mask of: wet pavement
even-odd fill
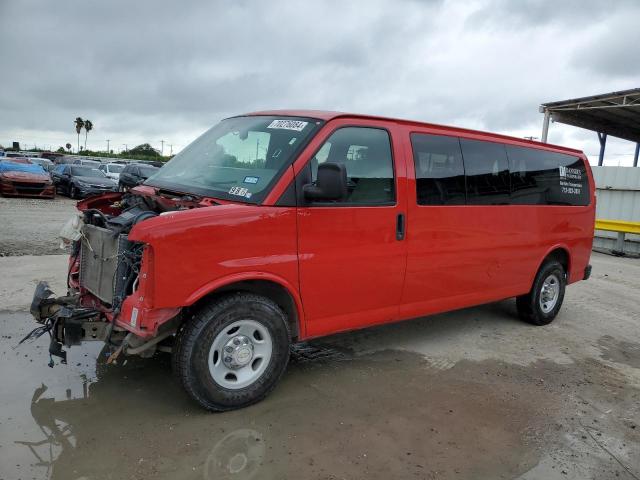
[[[171,374],[169,354],[159,354],[150,359],[129,358],[117,365],[107,365],[99,343],[70,349],[69,364],[48,368],[47,339],[12,348],[33,325],[26,312],[0,312],[0,479],[277,479],[284,478],[327,479],[403,478],[450,479],[509,478],[531,479],[638,478],[640,470],[640,315],[638,304],[640,262],[596,255],[594,259],[594,279],[569,288],[560,317],[549,327],[535,328],[517,321],[512,301],[331,337],[295,347],[284,380],[266,400],[247,409],[219,414],[205,413],[191,402]]]

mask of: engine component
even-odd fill
[[[157,213],[137,207],[133,207],[125,211],[118,216],[108,220],[108,227],[112,229],[116,233],[127,233],[133,225],[149,218],[157,216]]]

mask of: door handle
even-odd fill
[[[396,238],[399,242],[400,241],[404,240],[405,236],[406,226],[405,214],[401,213],[397,215],[396,224]]]

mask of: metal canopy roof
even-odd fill
[[[635,142],[640,142],[640,88],[561,101],[547,103],[540,105],[540,112],[545,114],[545,123],[548,129],[548,121],[549,117],[554,121],[579,127]]]

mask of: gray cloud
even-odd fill
[[[468,23],[469,27],[474,24],[488,26],[500,24],[504,27],[519,29],[552,25],[560,25],[578,28],[586,23],[591,24],[607,19],[617,12],[633,9],[638,7],[636,0],[612,0],[608,1],[596,0],[564,0],[560,1],[538,0],[487,0],[479,9],[469,16]]]
[[[636,3],[636,8],[629,9],[609,18],[608,22],[603,23],[595,34],[585,42],[572,58],[572,66],[593,75],[606,78],[613,76],[626,77],[637,82],[640,76],[640,3]]]
[[[14,139],[60,145],[75,138],[72,121],[78,114],[92,119],[95,126],[88,143],[104,149],[103,139],[110,138],[115,144],[166,139],[181,146],[224,116],[260,109],[277,108],[333,109],[396,116],[518,134],[538,134],[541,119],[536,107],[542,102],[631,87],[640,61],[628,67],[617,52],[637,55],[637,31],[630,27],[611,36],[621,18],[638,18],[637,2],[623,0],[604,6],[594,0],[557,2],[550,0],[397,1],[315,2],[276,1],[266,2],[157,2],[152,0],[99,2],[43,1],[12,2],[0,0],[0,57],[2,61],[0,100],[0,144]],[[585,75],[585,69],[598,70],[598,75]],[[579,139],[563,135],[558,141]]]

